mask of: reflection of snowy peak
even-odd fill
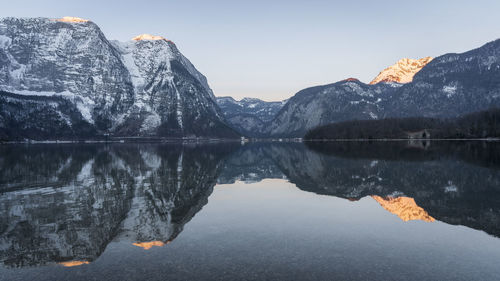
[[[81,124],[91,124],[98,134],[108,132],[116,135],[133,136],[205,136],[236,137],[235,133],[225,125],[224,119],[205,77],[179,52],[174,43],[158,36],[141,35],[128,42],[109,42],[95,23],[81,19],[67,18],[56,20],[42,18],[26,19],[7,18],[0,20],[0,90],[19,95],[29,95],[31,100],[43,100],[50,96],[61,97],[71,102],[70,108],[74,108],[71,114],[56,108],[64,106],[54,102],[55,113],[50,116],[45,116],[47,122],[64,123],[74,135],[81,135]],[[11,124],[11,120],[1,121],[6,118],[15,118],[15,126],[28,127],[33,126],[28,106],[15,97],[15,101],[4,101],[8,104],[14,102],[17,107],[21,106],[21,113],[15,113],[16,117],[9,117],[9,108],[0,108],[0,125],[4,123]],[[16,131],[17,127],[13,127],[5,131]],[[24,137],[38,138],[30,135]]]
[[[113,145],[109,146],[91,145],[76,148],[71,146],[47,146],[29,149],[32,153],[19,157],[26,148],[14,148],[13,154],[8,152],[10,148],[0,149],[0,178],[5,181],[0,182],[0,221],[2,225],[0,233],[0,263],[9,267],[33,266],[60,262],[65,266],[75,266],[93,261],[102,253],[110,241],[117,240],[147,249],[153,246],[161,246],[176,238],[182,231],[185,224],[191,220],[207,203],[222,167],[221,161],[231,150],[228,144],[211,146],[213,150],[207,151],[194,146],[168,145]],[[29,167],[34,164],[45,169],[33,169]],[[16,162],[12,166],[2,164]]]
[[[56,263],[71,266],[92,262],[99,257],[112,240],[147,250],[155,246],[164,246],[181,234],[184,227],[207,203],[216,183],[253,182],[271,178],[287,179],[301,190],[356,201],[372,195],[384,208],[405,220],[410,219],[436,220],[482,230],[500,238],[500,208],[498,203],[500,180],[497,158],[477,151],[490,152],[497,148],[498,143],[433,143],[423,151],[405,142],[308,142],[307,146],[301,143],[284,142],[277,143],[252,142],[244,145],[226,143],[205,145],[149,144],[110,144],[23,146],[0,146],[0,263],[7,267],[33,266]]]
[[[405,221],[416,220],[420,220],[428,222],[432,222],[436,220],[428,214],[424,209],[417,205],[414,199],[410,197],[401,196],[397,197],[387,196],[388,197],[383,197],[376,195],[372,195],[371,197],[380,204],[383,208],[392,213],[398,216],[401,220]]]
[[[369,83],[371,84],[376,84],[381,82],[385,82],[406,83],[412,82],[414,75],[418,72],[434,58],[430,57],[426,57],[419,59],[412,59],[404,58],[400,60],[395,64],[391,66],[380,72],[376,78]]]

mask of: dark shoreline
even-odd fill
[[[223,143],[238,143],[242,142],[247,143],[319,143],[363,142],[364,143],[375,142],[379,143],[384,142],[414,142],[418,143],[425,142],[466,142],[470,141],[487,142],[500,142],[500,138],[474,138],[452,139],[442,139],[438,138],[434,139],[406,139],[402,138],[384,139],[314,139],[310,140],[300,139],[301,140],[293,139],[247,139],[243,140],[237,139],[167,139],[159,138],[155,139],[145,138],[119,138],[121,139],[107,140],[45,140],[41,141],[37,140],[15,141],[6,141],[0,142],[0,145],[25,144],[38,144],[98,144],[143,143],[162,144],[160,143],[183,144],[200,144]]]
[[[388,138],[386,139],[304,139],[303,142],[343,142],[354,141],[359,142],[368,142],[375,141],[379,142],[388,141],[388,142],[395,141],[451,141],[500,141],[500,138],[453,138],[449,139],[443,138],[431,138],[419,139],[397,138]]]
[[[83,140],[34,140],[12,141],[4,141],[0,142],[0,144],[6,145],[11,144],[96,144],[103,143],[101,144],[124,143],[213,143],[236,142],[240,142],[240,139],[212,139],[208,138],[192,139],[183,139],[161,138],[112,138],[114,139],[104,140],[89,139]]]

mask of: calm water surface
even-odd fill
[[[500,142],[431,142],[419,143],[397,142],[334,142],[320,144],[270,143],[183,145],[166,144],[58,145],[0,145],[0,280],[500,280]]]

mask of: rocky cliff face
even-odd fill
[[[262,133],[267,122],[271,121],[279,111],[286,104],[287,100],[275,102],[268,102],[255,98],[244,98],[239,101],[234,100],[232,97],[217,97],[217,102],[231,127],[232,127],[242,134],[253,137],[265,136]]]
[[[135,95],[134,103],[129,110],[129,121],[117,126],[117,132],[124,135],[143,134],[210,136],[215,136],[224,131],[231,136],[230,130],[224,122],[224,118],[217,104],[205,77],[195,69],[193,65],[180,53],[174,43],[162,37],[147,35],[141,35],[126,43],[112,42],[119,52],[130,73]]]
[[[433,57],[427,57],[419,59],[414,59],[404,58],[400,60],[395,64],[381,71],[377,77],[368,84],[376,84],[382,82],[407,83],[412,82],[414,75],[420,71],[427,64],[432,61]]]
[[[108,41],[95,23],[81,19],[69,18],[58,20],[42,18],[21,19],[13,18],[0,19],[0,89],[13,94],[29,96],[31,101],[36,99],[43,107],[51,101],[47,99],[45,104],[41,102],[47,97],[59,97],[70,102],[72,107],[77,108],[76,120],[67,118],[64,112],[55,109],[52,122],[64,123],[78,133],[78,127],[74,128],[74,122],[85,122],[99,134],[106,133],[124,136],[192,136],[237,137],[236,133],[228,127],[204,76],[179,52],[174,43],[163,38],[151,36],[140,36],[129,42],[122,43]],[[24,125],[32,128],[29,119],[33,118],[32,113],[18,114],[13,119],[8,107],[0,112],[7,132],[15,131]],[[24,137],[41,138],[37,135],[25,134]]]
[[[90,21],[72,22],[38,18],[21,19],[15,18],[7,18],[0,21],[0,88],[5,91],[22,95],[43,96],[61,96],[71,101],[79,110],[83,120],[93,125],[100,130],[107,130],[115,125],[117,119],[134,103],[134,93],[128,72],[119,55],[96,25]]]

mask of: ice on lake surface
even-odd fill
[[[458,142],[363,142],[299,143],[145,144],[82,144],[0,145],[0,280],[498,280],[500,255],[500,142]]]

